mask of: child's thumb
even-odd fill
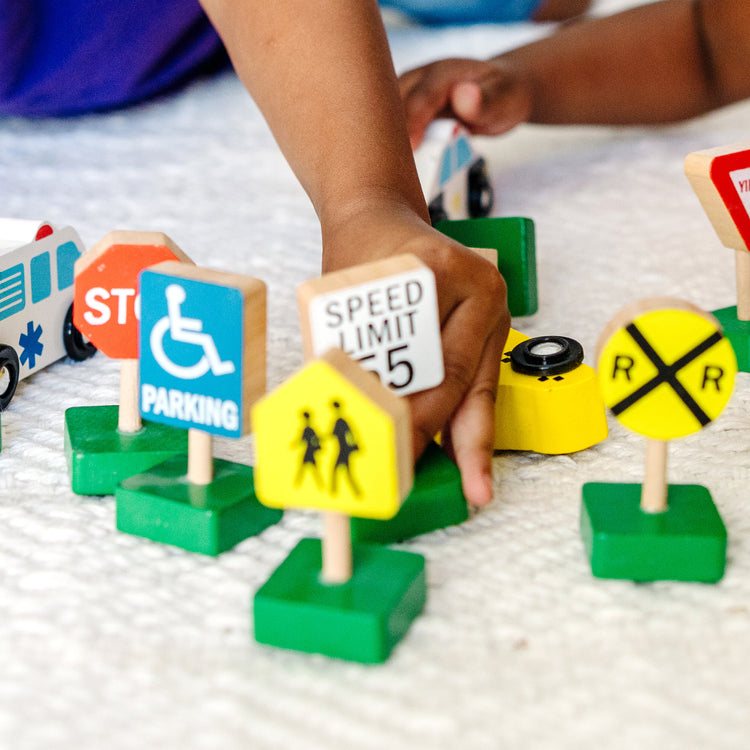
[[[506,132],[518,124],[527,120],[530,110],[530,101],[519,86],[503,77],[492,77],[482,81],[457,83],[451,94],[451,106],[457,118],[466,125],[471,132],[479,134],[496,135]]]

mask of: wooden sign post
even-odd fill
[[[739,371],[750,372],[750,141],[690,153],[686,158],[684,167],[686,175],[720,240],[725,246],[734,250],[736,275],[737,302],[735,306],[719,309],[713,313],[722,325],[724,332],[735,350]]]
[[[280,519],[281,513],[259,504],[254,496],[251,467],[213,458],[212,435],[238,438],[249,431],[250,407],[265,392],[266,285],[254,278],[167,261],[145,270],[140,277],[140,291],[143,302],[140,331],[140,412],[145,419],[189,432],[188,456],[179,456],[123,481],[117,490],[117,529],[210,555],[218,554]]]
[[[79,494],[112,494],[121,479],[144,470],[185,449],[185,437],[178,432],[158,426],[142,424],[138,408],[138,321],[141,307],[137,284],[139,273],[148,266],[167,260],[189,264],[193,263],[165,234],[157,232],[114,231],[108,234],[76,261],[73,319],[76,328],[107,356],[121,361],[120,398],[118,406],[75,407],[66,411],[65,442],[73,491]]]
[[[434,273],[415,256],[406,254],[337,271],[303,283],[298,287],[297,296],[304,351],[306,362],[323,355],[332,348],[337,348],[365,369],[375,374],[382,384],[399,396],[405,396],[440,385],[444,376],[440,321]],[[457,469],[438,445],[430,446],[428,459],[419,463],[420,472],[415,481],[415,492],[408,496],[397,515],[392,518],[375,520],[356,515],[350,522],[355,537],[386,543],[464,522],[468,517],[468,509]],[[445,486],[446,475],[450,477],[449,486]]]
[[[255,596],[255,638],[263,643],[365,662],[383,661],[423,607],[426,595],[423,557],[409,553],[363,544],[351,545],[349,517],[388,519],[395,515],[412,485],[410,418],[407,405],[342,352],[332,348],[257,403],[252,412],[256,443],[255,487],[261,502],[272,507],[317,508],[325,513],[324,539],[303,539]]]
[[[641,301],[622,310],[604,329],[597,350],[598,372],[605,404],[623,425],[647,438],[645,474],[643,484],[591,483],[584,485],[581,528],[594,576],[640,580],[674,579],[713,582],[722,577],[725,563],[726,530],[707,489],[698,485],[666,484],[668,441],[699,431],[720,414],[731,396],[737,367],[734,352],[715,317],[682,300],[661,298]]]

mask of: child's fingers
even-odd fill
[[[471,308],[452,315],[444,329],[444,339],[447,343],[448,355],[473,368],[470,383],[460,385],[462,395],[447,424],[448,449],[461,471],[463,489],[468,503],[477,506],[486,505],[492,498],[492,457],[494,446],[494,432],[495,399],[498,383],[500,359],[509,324],[505,302],[505,286],[498,274],[500,284],[488,303],[475,308],[472,301]],[[493,315],[493,310],[502,311],[500,315]]]
[[[448,107],[451,88],[448,81],[444,81],[440,74],[442,65],[438,63],[416,69],[404,74],[399,80],[400,89],[406,117],[407,126],[412,148],[416,148],[421,142],[428,125]]]
[[[499,135],[528,120],[531,108],[531,98],[527,88],[518,77],[493,65],[487,68],[485,75],[478,80],[457,82],[451,91],[450,98],[451,107],[457,119],[463,123],[472,133],[487,135]]]
[[[473,382],[455,413],[449,428],[451,452],[461,472],[464,495],[473,506],[487,505],[493,498],[492,473],[492,458],[494,447],[495,427],[494,423],[495,403],[498,381],[498,366],[505,336],[498,329],[488,340]]]
[[[506,290],[501,275],[488,264],[481,269],[481,275],[469,273],[465,278],[470,280],[471,290],[454,289],[459,294],[455,305],[449,308],[443,323],[443,347],[445,378],[440,386],[412,397],[411,403],[414,428],[415,454],[421,452],[432,435],[447,424],[446,447],[454,456],[461,470],[465,495],[471,504],[484,505],[491,499],[491,458],[494,441],[494,397],[496,389],[501,351],[509,323],[505,301]]]
[[[494,135],[503,133],[529,118],[532,104],[530,87],[516,71],[505,64],[473,60],[446,59],[409,71],[400,77],[400,87],[412,148],[418,146],[429,123],[437,117],[446,116],[460,120],[472,133]]]
[[[398,79],[406,116],[407,126],[413,146],[418,145],[421,141],[426,128],[432,120],[438,117],[454,117],[451,100],[451,93],[457,83],[475,80],[483,74],[488,63],[466,59],[444,59],[407,72]]]
[[[486,99],[483,93],[480,83],[473,81],[464,81],[458,83],[453,87],[450,97],[452,106],[458,118],[465,122],[470,123],[479,122],[482,117],[482,111],[485,105]]]

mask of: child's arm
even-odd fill
[[[552,36],[484,62],[468,60],[443,60],[403,74],[401,81],[411,139],[418,144],[428,123],[437,115],[457,116],[475,133],[499,134],[524,121],[539,123],[648,124],[685,119],[750,96],[750,77],[747,73],[747,62],[750,57],[750,2],[746,0],[665,0],[608,17],[575,23]]]
[[[503,280],[489,263],[430,228],[428,216],[409,145],[399,91],[377,5],[374,0],[203,0],[204,7],[226,44],[236,70],[262,110],[280,146],[311,199],[321,221],[324,272],[408,251],[422,258],[436,273],[447,378],[443,385],[411,397],[416,456],[440,428],[462,472],[464,491],[469,501],[480,506],[491,499],[491,456],[494,439],[494,399],[501,353],[509,323]]]

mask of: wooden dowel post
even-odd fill
[[[736,273],[737,301],[737,314],[738,320],[745,321],[750,321],[750,251],[743,249],[735,249]]]
[[[204,431],[191,428],[188,432],[188,481],[193,484],[200,485],[206,485],[211,483],[213,479],[213,439],[211,434]]]
[[[649,438],[646,445],[645,470],[641,499],[641,510],[647,513],[660,513],[668,510],[667,499],[667,483],[666,476],[668,441]]]
[[[322,579],[325,583],[338,584],[347,582],[352,576],[351,520],[349,516],[342,513],[332,512],[323,512],[324,526],[322,544]]]
[[[139,408],[139,359],[121,359],[120,394],[118,413],[118,428],[121,432],[132,433],[137,432],[142,428],[142,423]]]

